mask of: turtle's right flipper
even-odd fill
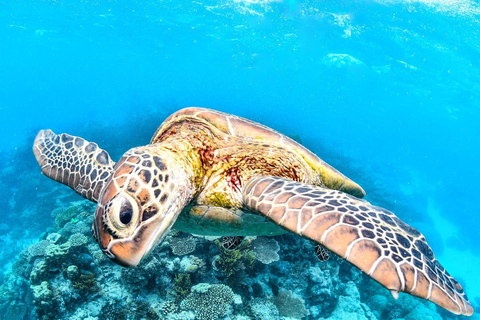
[[[313,240],[349,261],[391,291],[394,297],[401,291],[429,300],[456,314],[470,315],[474,312],[462,287],[437,261],[433,252],[420,232],[402,221],[390,211],[373,205],[343,192],[297,182],[277,177],[258,177],[250,180],[244,185],[243,196],[244,206],[268,217],[286,229]]]
[[[41,130],[38,134],[34,142],[33,151],[43,173],[49,177],[70,187],[82,196],[91,201],[97,202],[103,186],[112,173],[115,164],[106,151],[101,149],[94,143],[89,142],[81,138],[65,134],[57,135],[50,130]]]

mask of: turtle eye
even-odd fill
[[[122,224],[126,225],[130,223],[132,219],[133,215],[133,209],[131,204],[128,200],[123,202],[120,208],[119,215],[119,219]]]
[[[127,194],[122,193],[114,197],[110,203],[106,205],[106,216],[111,226],[110,228],[119,236],[124,235],[126,236],[131,234],[135,229],[140,209],[133,198]]]

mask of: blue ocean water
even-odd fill
[[[463,0],[373,1],[271,1],[267,0],[183,1],[0,1],[0,160],[0,203],[4,211],[0,227],[0,253],[2,284],[22,251],[55,230],[54,210],[83,199],[68,189],[42,176],[30,149],[38,129],[49,128],[58,133],[67,132],[96,142],[116,160],[129,148],[148,143],[156,128],[170,113],[187,106],[206,107],[238,115],[267,125],[297,140],[366,189],[368,201],[393,211],[405,221],[422,231],[442,264],[464,287],[474,307],[480,306],[480,261],[478,204],[480,113],[480,6],[474,1]]]

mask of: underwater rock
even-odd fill
[[[181,303],[181,308],[184,310],[193,310],[196,316],[200,320],[214,320],[225,314],[232,303],[234,294],[230,287],[222,284],[215,284],[201,283],[191,288],[191,292]]]
[[[308,272],[310,279],[313,284],[309,289],[310,296],[314,298],[318,301],[322,301],[322,305],[324,306],[330,305],[329,301],[331,300],[335,290],[332,281],[332,276],[328,270],[323,270],[318,267],[310,267]]]
[[[183,273],[193,273],[197,271],[198,269],[198,265],[194,264],[191,263],[191,259],[188,257],[183,257],[180,262],[180,267],[179,271]]]
[[[293,295],[292,291],[288,290],[280,290],[278,295],[274,297],[273,302],[277,308],[280,316],[285,317],[290,317],[300,319],[308,315],[309,314],[305,307],[305,301],[299,297]]]
[[[406,320],[429,319],[427,320],[442,320],[442,317],[437,313],[436,312],[436,307],[432,304],[425,304],[422,302],[418,302],[413,305],[410,304],[410,309],[408,313],[404,318]]]
[[[323,270],[319,267],[318,266],[314,266],[309,268],[308,273],[311,281],[323,287],[332,287],[332,277],[329,272],[328,270]]]
[[[70,235],[78,233],[91,237],[92,233],[91,232],[91,219],[92,219],[91,215],[89,215],[87,221],[81,220],[83,221],[78,221],[74,220],[67,222],[60,232],[65,236],[67,237]],[[84,214],[83,212],[82,215]]]
[[[193,312],[181,311],[183,312],[178,313],[168,314],[165,319],[168,320],[196,320],[198,319]]]
[[[148,280],[144,273],[136,269],[122,269],[121,273],[122,275],[122,282],[127,285],[133,288],[137,288],[139,290],[143,287],[147,285],[148,281]]]
[[[100,249],[97,243],[92,242],[87,245],[87,248],[90,253],[95,261],[96,261],[100,264],[111,260],[100,250]]]
[[[93,301],[86,303],[84,308],[76,310],[72,317],[69,318],[69,320],[105,320],[106,317],[103,316],[102,303],[99,301]],[[122,318],[118,319],[119,320]]]
[[[137,268],[137,271],[142,273],[145,277],[145,278],[149,279],[157,277],[158,275],[159,270],[162,270],[163,266],[159,260],[155,257],[151,256],[149,260],[147,260]]]
[[[278,243],[275,239],[263,237],[258,237],[252,241],[253,250],[255,255],[255,259],[265,264],[269,264],[273,262],[278,261],[279,259],[278,251],[280,250]]]

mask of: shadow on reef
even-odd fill
[[[91,224],[94,205],[86,201],[76,201],[66,207],[55,209],[52,214],[56,226],[38,242],[23,250],[14,264],[11,272],[6,274],[0,289],[0,319],[90,319],[196,319],[203,320],[226,319],[327,319],[331,320],[350,319],[457,319],[461,318],[438,310],[433,304],[404,294],[396,302],[389,292],[344,260],[336,256],[325,262],[316,261],[313,243],[294,235],[248,238],[236,250],[226,251],[214,237],[203,237],[186,234],[173,230],[167,237],[137,268],[127,269],[114,264],[101,252],[91,235]]]

